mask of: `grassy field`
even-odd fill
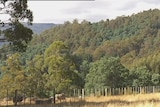
[[[46,105],[29,105],[17,106],[20,107],[51,107],[160,107],[160,93],[156,93],[152,94],[146,94],[130,95],[117,96],[99,97],[86,97],[82,100],[78,98],[67,98],[66,102],[54,104]],[[5,102],[1,102],[0,105],[1,106],[6,104]]]
[[[97,97],[85,98],[86,103],[87,102],[91,102],[91,103],[93,102],[98,104],[98,103],[103,105],[100,106],[105,107],[160,107],[160,93],[155,93],[153,94],[146,94],[130,95],[117,96],[101,97]]]

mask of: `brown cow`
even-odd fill
[[[56,101],[60,101],[60,102],[65,100],[66,98],[65,99],[65,94],[63,93],[59,94],[55,94],[55,99]]]

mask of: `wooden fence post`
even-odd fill
[[[82,97],[84,100],[85,96],[85,92],[83,88],[82,90]]]
[[[124,89],[124,95],[126,95],[126,86]]]
[[[110,97],[112,95],[112,91],[110,87],[109,90],[110,91],[109,93]]]
[[[105,88],[105,96],[107,96],[108,95],[107,90],[107,88]]]
[[[140,87],[140,94],[142,94],[142,89],[141,91],[142,87]]]

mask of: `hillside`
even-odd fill
[[[95,23],[91,23],[85,20],[81,23],[79,23],[75,20],[72,22],[67,22],[63,25],[60,25],[54,28],[49,29],[42,33],[41,33],[39,37],[35,37],[30,44],[34,44],[34,46],[44,45],[48,45],[52,43],[53,41],[58,40],[64,41],[70,47],[71,51],[74,54],[85,55],[91,55],[94,61],[95,60],[102,58],[101,57],[105,55],[110,56],[117,56],[121,57],[121,62],[129,68],[135,65],[134,60],[137,64],[138,59],[149,56],[160,50],[159,43],[160,45],[160,10],[156,9],[153,10],[150,10],[139,13],[134,15],[128,16],[122,16],[115,18],[117,19],[111,20],[102,21]]]
[[[30,30],[31,28],[34,33],[35,34],[39,34],[46,30],[51,28],[55,26],[56,26],[56,24],[50,23],[34,23],[31,25],[27,25],[25,22],[24,25],[30,28]]]
[[[34,83],[28,85],[32,88],[43,90],[51,89],[51,86],[59,88],[56,90],[63,91],[68,87],[77,88],[84,88],[117,87],[137,86],[141,86],[160,85],[160,18],[160,10],[156,9],[151,10],[141,12],[130,16],[120,16],[115,19],[109,20],[110,19],[103,20],[99,22],[93,23],[85,20],[80,23],[79,24],[77,20],[73,20],[73,23],[68,21],[61,25],[56,26],[46,30],[38,35],[33,37],[27,48],[26,52],[21,53],[21,57],[19,58],[17,52],[15,55],[13,52],[7,45],[0,49],[0,60],[1,58],[0,66],[6,70],[6,77],[10,75],[7,68],[6,61],[8,55],[13,54],[14,58],[19,60],[23,63],[15,62],[20,69],[17,70],[15,66],[10,66],[15,61],[8,58],[11,73],[13,68],[15,69],[23,74],[28,74],[28,83]],[[35,86],[39,80],[43,84]],[[42,92],[37,91],[37,95]],[[2,81],[5,83],[5,77]],[[18,80],[20,75],[17,75]]]

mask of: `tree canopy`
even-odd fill
[[[3,35],[4,35],[4,39],[11,43],[11,46],[15,47],[13,48],[14,50],[22,52],[26,50],[27,43],[32,39],[32,34],[33,34],[32,30],[28,28],[23,26],[21,22],[20,24],[21,21],[27,20],[28,24],[32,24],[33,18],[33,16],[31,10],[28,9],[27,0],[12,0],[14,1],[6,0],[1,0],[0,5],[1,3],[0,12],[0,13],[6,17],[4,21],[4,19],[0,19],[0,27],[4,27],[0,30],[2,30],[0,34]],[[6,19],[7,18],[9,19]]]
[[[6,62],[6,65],[1,68],[3,72],[2,73],[2,78],[0,80],[1,85],[0,83],[0,85],[2,92],[5,92],[6,89],[10,90],[11,95],[13,95],[15,90],[17,89],[23,91],[25,90],[24,83],[25,85],[26,77],[24,67],[22,64],[21,60],[20,59],[20,54],[16,53],[15,54],[8,56],[8,58]],[[0,93],[4,95],[1,96],[5,96],[4,94],[6,93]]]
[[[121,63],[119,58],[109,57],[111,58],[104,57],[99,60],[91,64],[91,66],[89,70],[89,73],[87,74],[85,87],[88,88],[94,88],[111,87],[124,87],[128,85],[127,82],[129,75],[129,70],[124,67]]]
[[[54,43],[49,46],[46,50],[44,54],[45,60],[45,64],[48,70],[48,75],[46,75],[48,79],[47,85],[51,88],[56,90],[57,92],[64,91],[70,87],[75,86],[76,86],[75,81],[79,78],[77,72],[76,73],[76,68],[71,56],[70,54],[69,56],[69,50],[67,46],[61,41],[55,41]]]

